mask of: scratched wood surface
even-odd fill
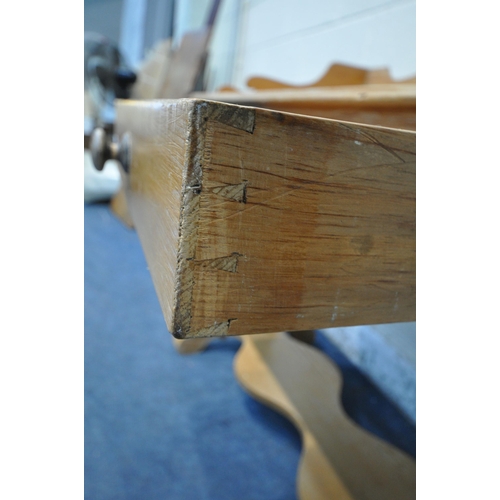
[[[286,330],[291,331],[340,326],[415,320],[415,133],[289,114],[195,99],[167,101],[118,101],[116,125],[118,136],[128,130],[132,136],[132,160],[125,190],[133,222],[138,231],[169,330],[178,338],[250,334]]]
[[[297,476],[297,490],[299,498],[306,500],[393,500],[414,499],[416,495],[416,463],[410,456],[361,428],[348,417],[341,404],[342,376],[337,367],[319,351],[280,332],[276,333],[241,337],[243,344],[236,356],[234,366],[235,375],[243,387],[255,398],[283,414],[295,424],[302,436],[302,451]]]

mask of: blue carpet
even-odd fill
[[[240,344],[236,338],[215,340],[203,353],[181,356],[174,349],[161,312],[137,235],[115,219],[106,204],[85,205],[85,496],[87,500],[135,499],[202,500],[206,499],[287,500],[296,498],[295,481],[301,446],[299,434],[286,419],[247,396],[237,383],[233,374],[233,358]],[[343,400],[347,410],[357,422],[411,454],[415,454],[415,429],[323,336],[317,335],[316,345],[336,361],[343,372],[345,388]]]

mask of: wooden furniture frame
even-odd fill
[[[178,349],[185,352],[198,349],[212,336],[242,335],[243,346],[235,360],[235,376],[250,394],[288,416],[300,430],[304,443],[296,488],[302,500],[415,499],[415,462],[404,453],[362,430],[346,417],[340,403],[341,376],[323,355],[281,333],[263,333],[415,320],[415,198],[416,136],[415,132],[309,117],[200,99],[182,99],[165,101],[118,101],[116,131],[122,143],[113,149],[122,153],[123,194],[132,224],[137,229],[169,331],[178,339],[192,339]]]

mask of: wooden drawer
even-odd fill
[[[129,212],[140,238],[168,328],[176,338],[248,334],[415,320],[415,132],[322,119],[198,99],[184,99],[167,101],[117,101],[116,130],[119,137],[128,132],[130,143],[129,174],[124,174],[124,186]]]

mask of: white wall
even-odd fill
[[[265,76],[296,84],[306,84],[317,80],[333,62],[340,62],[370,68],[389,67],[394,78],[401,79],[413,76],[416,71],[416,10],[415,0],[346,0],[342,1],[320,0],[223,0],[224,19],[217,28],[217,36],[224,38],[226,51],[216,46],[214,61],[234,57],[231,76],[213,75],[217,72],[212,65],[211,90],[224,83],[243,88],[249,77],[256,76]],[[226,31],[226,36],[221,36],[221,31]]]

